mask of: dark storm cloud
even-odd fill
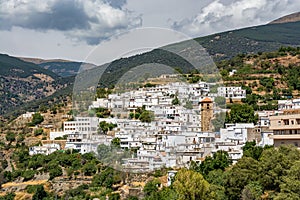
[[[19,27],[41,31],[55,30],[64,32],[69,37],[85,41],[89,44],[97,44],[104,40],[108,39],[115,34],[141,25],[141,16],[132,16],[132,13],[127,10],[123,10],[122,6],[126,4],[126,0],[42,0],[44,1],[35,0],[25,1],[9,0],[7,1],[0,1],[0,29],[5,30],[11,30],[12,27]]]
[[[31,12],[29,6],[27,12],[26,10],[14,12],[12,11],[7,15],[0,15],[1,25],[0,24],[1,29],[9,29],[13,26],[17,26],[25,28],[34,29],[39,29],[46,30],[50,29],[57,30],[63,30],[61,31],[70,30],[75,28],[78,29],[86,29],[90,28],[89,23],[92,19],[88,17],[84,10],[83,5],[71,0],[64,1],[57,1],[52,4],[46,12],[36,11]],[[15,9],[19,9],[16,7],[19,5],[16,5]]]

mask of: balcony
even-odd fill
[[[270,137],[273,138],[275,140],[286,140],[284,139],[289,140],[296,139],[300,139],[300,134],[292,134],[288,135],[274,135]]]

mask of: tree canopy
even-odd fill
[[[258,120],[258,116],[256,115],[255,115],[253,107],[247,104],[233,104],[229,113],[227,113],[225,120],[226,123],[252,123],[256,124]]]

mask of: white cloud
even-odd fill
[[[12,27],[21,27],[25,29],[29,29],[43,31],[55,30],[64,32],[67,36],[77,40],[83,40],[90,44],[98,44],[102,41],[108,39],[114,35],[132,28],[141,26],[142,22],[141,16],[135,15],[130,11],[123,8],[126,2],[125,0],[118,2],[114,0],[42,0],[9,0],[0,2],[0,30],[11,30]]]
[[[300,11],[300,5],[298,0],[232,0],[227,1],[215,0],[209,4],[201,9],[201,10],[196,16],[178,21],[175,21],[171,27],[177,30],[184,32],[192,36],[204,35],[222,31],[227,30],[261,24],[271,21],[279,16],[281,16],[295,12]]]

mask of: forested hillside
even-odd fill
[[[36,100],[44,100],[45,98],[56,94],[57,92],[66,88],[70,85],[69,79],[63,79],[56,74],[51,71],[42,68],[32,63],[25,62],[17,58],[6,55],[1,54],[0,57],[0,99],[0,115],[5,115],[16,110],[19,106],[25,106]]]

